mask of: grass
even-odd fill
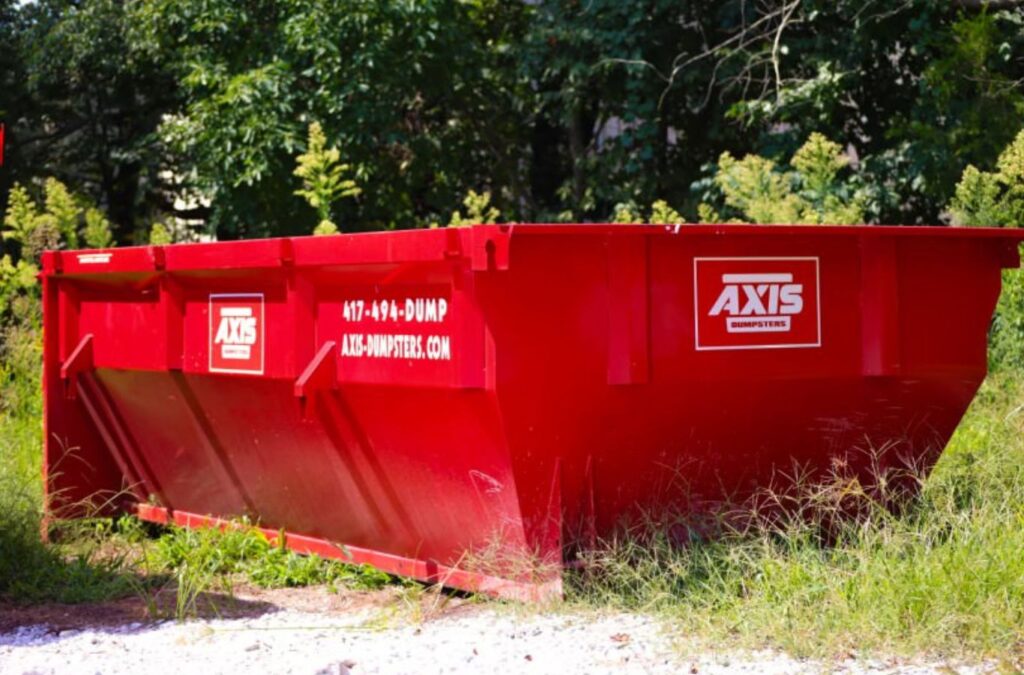
[[[368,566],[350,564],[322,558],[316,555],[302,555],[269,541],[259,530],[246,521],[240,521],[223,528],[171,528],[146,547],[141,565],[151,572],[167,574],[173,581],[176,593],[175,615],[179,617],[194,615],[200,609],[198,603],[214,590],[232,597],[234,579],[243,578],[259,587],[274,588],[325,585],[334,592],[339,587],[367,590],[379,589],[392,581],[390,576]],[[138,520],[127,518],[132,527],[138,527]],[[283,536],[279,535],[278,542],[283,542]]]
[[[1024,657],[1024,386],[1018,377],[1006,375],[989,378],[920,494],[894,515],[889,498],[877,490],[854,488],[846,481],[802,486],[798,494],[779,499],[772,511],[732,511],[720,524],[722,533],[712,541],[698,541],[684,547],[673,545],[662,526],[605,543],[570,581],[570,600],[578,604],[655,612],[671,618],[684,629],[713,640],[749,646],[773,645],[799,656],[865,652]],[[834,519],[837,509],[856,517]]]
[[[8,329],[0,342],[5,350],[0,361],[0,504],[0,597],[28,602],[84,602],[100,600],[131,592],[131,580],[124,572],[122,562],[115,558],[102,560],[96,556],[97,548],[79,545],[74,553],[46,546],[41,541],[41,407],[36,366],[40,358],[36,333],[29,324],[28,328]],[[72,526],[77,542],[87,542],[96,533],[93,523],[86,521]]]

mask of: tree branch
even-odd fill
[[[1024,6],[1024,0],[954,0],[952,4],[963,9],[980,10],[987,8],[999,10],[1002,9],[1012,9],[1018,7]]]

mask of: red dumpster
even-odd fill
[[[946,228],[730,226],[512,225],[49,253],[44,255],[46,489],[53,514],[71,517],[83,503],[108,501],[150,520],[200,526],[246,515],[300,550],[369,563],[389,572],[512,597],[560,592],[559,567],[569,550],[612,531],[625,517],[695,498],[711,500],[746,493],[797,463],[819,471],[856,446],[899,446],[900,456],[929,467],[945,445],[986,373],[986,331],[1000,290],[1001,268],[1017,266],[1021,231]],[[522,557],[534,561],[529,570],[509,563]]]

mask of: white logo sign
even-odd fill
[[[210,294],[210,371],[215,372],[262,374],[264,363],[264,299],[262,294]]]
[[[695,346],[698,351],[715,350],[821,347],[821,311],[819,275],[819,259],[815,257],[694,257],[694,324]]]

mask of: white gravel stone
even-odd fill
[[[382,621],[380,610],[367,610],[344,616],[280,610],[254,618],[127,625],[120,627],[55,632],[44,625],[25,626],[0,636],[0,673],[136,675],[140,673],[159,675],[266,673],[293,673],[307,675],[338,675],[463,673],[594,674],[758,673],[779,674],[835,672],[916,674],[950,670],[942,664],[895,664],[855,661],[828,663],[801,661],[776,652],[688,652],[684,642],[653,618],[629,614],[590,616],[482,611],[418,623],[394,619]],[[956,665],[958,674],[986,672],[995,668]]]

